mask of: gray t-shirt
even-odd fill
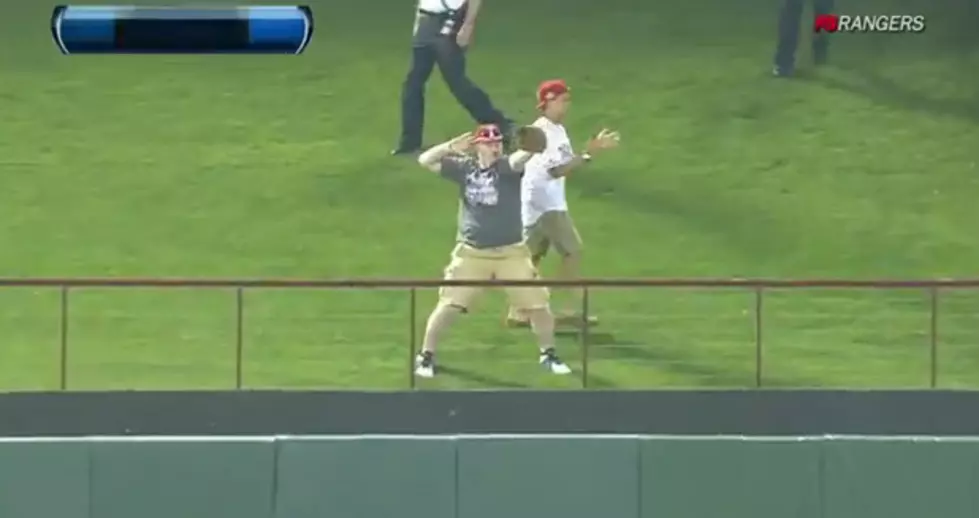
[[[475,248],[493,248],[517,244],[523,241],[523,229],[521,214],[521,174],[512,170],[507,157],[502,157],[487,169],[481,169],[474,158],[456,156],[443,158],[441,162],[441,176],[454,182],[459,185],[460,201],[458,220],[458,240]]]

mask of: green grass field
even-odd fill
[[[471,57],[471,73],[504,109],[526,122],[533,118],[533,89],[541,78],[564,77],[575,87],[576,105],[569,126],[578,140],[604,124],[621,130],[626,144],[569,182],[571,203],[586,243],[588,276],[925,278],[976,276],[979,254],[976,226],[979,179],[979,45],[975,2],[965,0],[862,3],[861,12],[923,12],[930,17],[927,34],[916,36],[840,36],[834,43],[834,65],[787,82],[767,76],[774,43],[774,2],[651,2],[636,0],[490,0]],[[0,276],[369,277],[437,277],[453,243],[455,203],[453,188],[405,160],[386,156],[396,137],[400,83],[407,66],[412,2],[313,3],[318,32],[308,53],[300,57],[62,57],[47,32],[50,5],[10,0],[0,21],[0,173]],[[234,294],[227,291],[84,290],[73,293],[70,320],[70,388],[227,388],[234,382]],[[246,294],[244,383],[249,387],[397,388],[407,386],[408,296],[403,292],[255,291]],[[765,299],[765,383],[782,387],[922,387],[929,381],[928,298],[923,292],[782,291]],[[755,373],[752,294],[745,291],[597,290],[592,305],[603,320],[591,352],[590,383],[598,388],[751,387]],[[454,329],[440,356],[449,373],[422,388],[577,387],[581,380],[550,378],[538,370],[531,335],[501,328],[503,297],[490,293],[477,313]],[[56,290],[0,289],[0,390],[52,389],[58,384],[59,295]],[[941,301],[940,386],[967,387],[979,384],[979,294],[947,293]],[[471,125],[436,75],[430,84],[427,136],[431,144]],[[419,329],[435,297],[427,290],[420,295]],[[577,338],[562,339],[566,357],[578,364]],[[381,8],[392,11],[365,28]]]

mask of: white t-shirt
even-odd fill
[[[418,9],[425,11],[436,13],[446,13],[450,11],[455,11],[461,9],[467,0],[420,0],[419,2]]]
[[[569,136],[564,126],[541,116],[532,124],[543,130],[547,137],[547,147],[543,153],[534,156],[526,163],[522,184],[522,209],[523,223],[525,227],[532,225],[546,212],[568,210],[565,188],[565,177],[555,178],[550,175],[550,170],[570,162],[575,157]]]

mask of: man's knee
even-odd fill
[[[472,95],[472,93],[478,90],[474,83],[465,75],[459,72],[458,74],[445,75],[445,81],[450,93],[460,101],[468,101]]]
[[[524,241],[531,255],[533,261],[537,263],[545,257],[551,245],[546,233],[541,229],[539,223],[536,223],[524,228]]]
[[[531,256],[531,260],[535,267],[539,265],[546,256],[550,245],[545,240],[530,240],[527,244]]]
[[[451,301],[452,300],[439,300],[431,315],[442,314],[450,314],[452,315],[466,313],[468,312],[467,308]]]
[[[423,54],[414,58],[403,82],[403,88],[405,91],[418,92],[422,91],[432,73],[433,65]]]
[[[561,256],[561,261],[566,264],[573,265],[580,264],[582,256],[582,247],[578,246],[566,246],[561,248],[560,252]]]
[[[478,289],[470,287],[451,286],[442,288],[439,293],[439,301],[437,305],[454,308],[462,313],[467,313],[478,294]]]
[[[524,312],[529,312],[536,311],[548,308],[550,295],[548,289],[542,286],[538,287],[528,287],[510,288],[508,291],[510,306],[517,310]]]
[[[480,90],[473,81],[467,75],[464,68],[460,66],[448,66],[441,69],[444,81],[451,94],[460,100],[467,100]]]
[[[410,94],[418,94],[423,92],[427,80],[427,76],[416,69],[416,68],[412,68],[407,74],[402,84],[403,92]]]
[[[553,332],[555,325],[555,319],[553,314],[548,306],[525,309],[523,313],[536,331],[539,332],[549,333]]]

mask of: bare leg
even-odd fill
[[[565,298],[564,308],[560,313],[561,320],[570,323],[581,324],[583,317],[583,306],[584,290],[575,286],[574,288],[568,288],[569,292]],[[577,253],[573,254],[565,254],[562,258],[559,270],[559,275],[562,280],[573,281],[580,279],[580,273],[581,255]],[[588,315],[589,324],[597,324],[598,320],[592,315]]]
[[[415,375],[431,379],[435,374],[435,353],[439,340],[463,309],[457,306],[439,303],[429,317],[426,327],[422,349],[415,361]]]
[[[567,254],[562,256],[559,271],[559,277],[563,280],[572,281],[578,279],[580,270],[580,257],[575,254]],[[564,297],[565,299],[563,314],[574,314],[578,312],[581,306],[581,297],[577,288],[569,288],[566,289],[573,295]]]
[[[522,312],[529,321],[534,333],[537,337],[539,346],[542,351],[555,347],[555,319],[549,308],[530,309]]]
[[[539,363],[544,366],[552,373],[562,375],[571,373],[571,369],[560,359],[556,352],[555,345],[555,319],[548,306],[524,311],[531,323],[531,326],[538,339],[540,351]]]
[[[427,323],[423,343],[423,353],[427,353],[434,354],[438,343],[445,331],[455,321],[457,317],[463,310],[456,306],[445,304],[438,304],[429,317]]]

